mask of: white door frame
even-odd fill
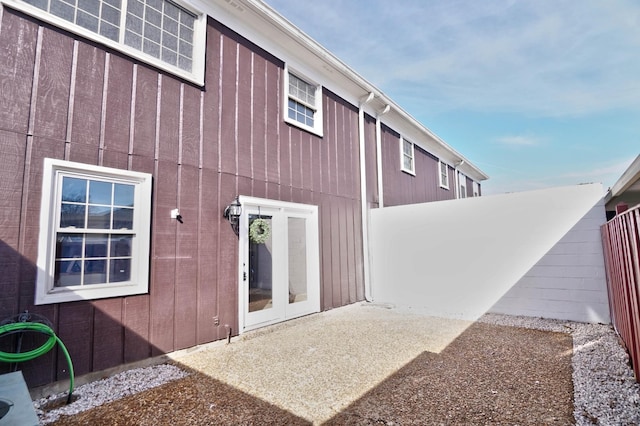
[[[301,316],[320,311],[320,284],[318,206],[286,202],[246,196],[240,196],[239,199],[242,209],[239,226],[239,242],[238,273],[237,277],[238,291],[239,333]],[[272,234],[274,245],[274,257],[278,256],[279,260],[274,263],[272,296],[286,299],[274,301],[274,311],[263,316],[248,312],[248,278],[248,236],[249,214],[255,214],[258,207],[264,216],[272,216],[273,229],[277,234]],[[306,218],[306,255],[307,277],[307,300],[302,302],[288,303],[288,268],[287,243],[288,233],[287,220],[291,218]],[[282,280],[287,280],[284,297]],[[279,281],[280,285],[275,287]]]

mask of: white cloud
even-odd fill
[[[635,158],[627,158],[603,161],[601,167],[589,168],[582,165],[569,165],[569,171],[551,170],[541,170],[536,175],[524,174],[520,175],[516,170],[509,170],[497,167],[488,167],[487,171],[492,176],[490,181],[484,183],[482,192],[486,195],[520,191],[533,190],[553,187],[586,183],[602,183],[604,192],[614,184]]]
[[[459,109],[493,112],[498,111],[514,111],[547,116],[575,116],[619,108],[640,108],[640,79],[637,71],[640,67],[640,3],[630,0],[603,2],[599,0],[546,0],[527,2],[461,0],[444,2],[425,2],[421,0],[406,0],[401,2],[321,0],[310,2],[294,2],[282,0],[267,0],[275,7],[360,73],[402,104],[432,111]]]
[[[495,139],[498,143],[509,146],[537,146],[540,142],[539,138],[528,136],[505,136]]]

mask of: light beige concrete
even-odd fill
[[[316,424],[328,420],[424,351],[439,353],[472,323],[466,321],[429,317],[362,303],[358,303],[247,333],[233,340],[229,345],[212,347],[179,357],[176,361],[252,395],[287,410]]]

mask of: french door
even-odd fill
[[[239,294],[240,331],[244,331],[320,311],[319,248],[317,206],[282,202],[241,196],[242,214],[240,219]]]

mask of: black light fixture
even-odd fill
[[[239,235],[239,221],[242,211],[242,207],[239,201],[239,197],[237,196],[234,201],[225,208],[223,215],[223,217],[227,219],[230,224],[232,229],[237,236]]]

